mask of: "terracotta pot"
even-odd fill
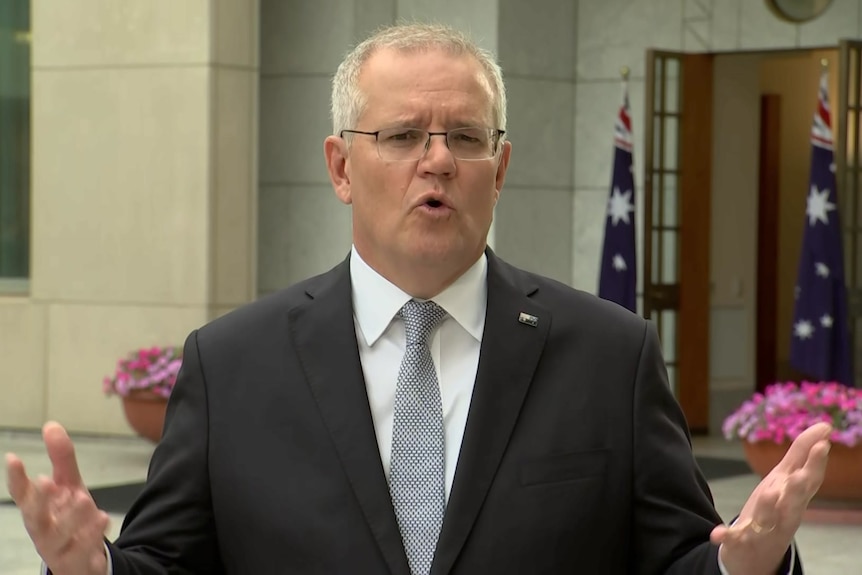
[[[833,443],[829,455],[829,459],[824,480],[816,496],[817,499],[854,500],[862,501],[862,443],[852,447],[837,443]],[[753,471],[762,477],[768,474],[784,456],[790,445],[789,441],[779,445],[770,441],[750,442],[744,441],[743,445],[746,458]]]
[[[167,399],[145,390],[132,391],[128,396],[121,397],[125,415],[130,427],[139,435],[155,443],[160,442],[164,422]]]

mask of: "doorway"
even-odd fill
[[[858,140],[860,59],[857,44],[845,41],[837,48],[692,55],[659,51],[648,51],[647,99],[644,237],[644,315],[657,323],[665,347],[672,387],[684,411],[692,433],[720,433],[721,420],[754,390],[774,381],[801,379],[788,363],[797,267],[805,214],[811,148],[809,136],[815,107],[822,59],[827,61],[841,216],[844,229],[851,321],[862,331],[860,231],[859,163],[854,154],[842,153]],[[856,356],[862,349],[861,338],[856,338]],[[678,102],[675,109],[668,109],[668,102]],[[679,100],[666,98],[670,90]]]

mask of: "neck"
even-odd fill
[[[427,260],[418,261],[413,260],[394,263],[371,257],[356,246],[357,251],[365,263],[390,282],[412,297],[425,300],[434,298],[455,282],[460,277],[481,257],[482,250],[473,258],[455,262],[445,261],[434,263]]]

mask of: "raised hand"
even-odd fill
[[[63,427],[56,423],[50,422],[43,427],[43,437],[53,468],[53,478],[41,477],[31,480],[27,475],[22,461],[13,454],[6,454],[9,492],[21,512],[25,526],[40,556],[55,575],[104,575],[107,571],[107,561],[103,541],[109,522],[109,516],[97,508],[80,475],[72,442]]]
[[[712,543],[721,545],[720,552],[721,560],[731,575],[746,575],[775,574],[801,522],[805,510],[822,483],[824,477],[830,446],[828,438],[832,430],[827,423],[819,423],[810,427],[797,437],[782,460],[757,486],[747,501],[733,526],[718,525],[711,534]]]

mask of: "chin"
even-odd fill
[[[430,237],[411,242],[408,251],[411,256],[427,260],[422,263],[432,264],[456,261],[466,259],[474,254],[468,252],[475,251],[471,243],[467,243],[461,237],[453,238]]]

